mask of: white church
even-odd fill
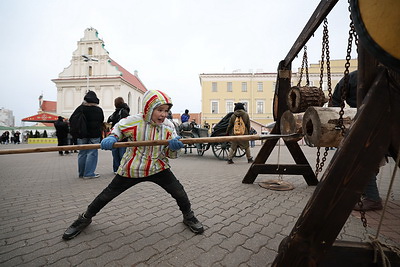
[[[57,114],[67,118],[69,118],[72,113],[82,102],[86,92],[90,90],[95,92],[100,100],[99,106],[103,109],[104,117],[107,118],[115,109],[113,100],[117,97],[123,97],[125,101],[129,106],[132,114],[135,114],[141,111],[142,96],[147,90],[143,83],[139,78],[136,70],[133,75],[109,57],[108,51],[104,47],[104,42],[98,36],[97,30],[93,28],[87,28],[84,32],[84,37],[77,42],[78,46],[72,55],[71,64],[60,73],[57,79],[51,80],[56,84],[57,90]]]

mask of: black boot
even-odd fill
[[[190,212],[183,215],[183,223],[188,226],[190,230],[196,234],[200,234],[204,232],[204,229],[202,224],[195,216],[192,210]]]
[[[92,219],[90,218],[86,218],[84,214],[80,214],[77,220],[74,221],[67,229],[64,233],[62,237],[64,240],[68,240],[72,239],[81,233],[81,231],[87,227],[92,221]]]

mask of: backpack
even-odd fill
[[[117,112],[113,112],[109,117],[107,121],[112,123],[111,124],[114,126],[117,123],[122,119],[122,114],[123,108],[121,108],[117,114]]]
[[[244,135],[245,133],[245,125],[243,120],[242,117],[238,116],[236,116],[234,123],[233,131],[234,135]]]
[[[86,118],[83,112],[83,109],[80,109],[73,113],[71,117],[70,118],[70,131],[71,135],[75,138],[83,138],[87,137],[87,127]]]

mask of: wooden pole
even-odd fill
[[[271,134],[267,135],[253,135],[231,136],[208,137],[200,138],[183,138],[179,140],[184,144],[207,143],[220,143],[224,142],[260,140],[269,139],[288,138],[289,140],[292,138],[298,138],[298,134],[280,135],[276,135]],[[20,149],[0,150],[0,155],[11,154],[16,154],[33,153],[44,152],[65,151],[76,150],[99,149],[101,144],[86,144],[82,145],[76,145],[62,146]],[[128,147],[149,146],[168,145],[168,140],[150,140],[146,141],[120,142],[115,143],[113,147]]]

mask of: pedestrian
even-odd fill
[[[114,101],[115,110],[109,117],[107,121],[107,123],[111,123],[111,128],[115,126],[115,124],[119,122],[121,118],[125,118],[130,115],[129,114],[130,110],[129,106],[125,103],[123,98],[121,97],[117,97]],[[116,175],[117,170],[120,165],[120,162],[126,150],[126,147],[120,147],[116,148],[112,148],[113,165],[113,171]],[[119,142],[125,142],[129,139],[125,138]]]
[[[250,127],[250,132],[249,130],[250,135],[254,135],[258,133],[257,132],[253,127]],[[251,140],[250,142],[250,146],[251,148],[255,147],[255,140]]]
[[[20,144],[20,135],[21,135],[19,131],[16,131],[14,134],[14,140],[13,138],[14,144]]]
[[[382,200],[379,193],[376,180],[377,180],[376,176],[379,172],[379,167],[384,165],[384,158],[380,165],[381,166],[377,166],[375,173],[370,179],[365,189],[362,197],[359,203],[357,203],[353,209],[358,211],[362,210],[365,211],[380,210],[383,208],[382,204]],[[345,101],[350,107],[355,108],[357,107],[357,70],[350,73],[348,78],[349,80],[347,88],[346,97]],[[341,106],[341,91],[344,86],[344,76],[335,87],[334,92],[332,96],[332,106],[337,107]]]
[[[82,104],[76,108],[71,117],[78,113],[83,113],[86,123],[85,136],[76,136],[78,145],[91,144],[96,144],[100,143],[101,139],[104,117],[103,110],[98,106],[99,100],[95,92],[90,90],[85,96]],[[79,178],[89,179],[93,178],[97,178],[101,175],[95,172],[97,166],[98,158],[98,149],[90,149],[88,150],[80,150],[78,154],[78,172]],[[69,123],[73,123],[72,121]]]
[[[203,225],[196,218],[191,208],[191,204],[187,195],[182,185],[172,172],[170,166],[168,158],[177,158],[179,152],[183,145],[170,120],[166,119],[168,112],[172,106],[171,100],[164,92],[153,90],[146,92],[143,98],[143,113],[127,117],[119,121],[114,127],[110,135],[101,141],[101,149],[110,150],[117,141],[128,137],[130,141],[160,140],[168,139],[168,145],[161,145],[149,147],[144,146],[138,147],[129,147],[126,152],[122,160],[116,175],[109,185],[93,200],[84,213],[80,214],[78,218],[63,234],[63,239],[68,240],[73,238],[77,235],[92,222],[92,218],[107,204],[119,195],[128,189],[142,182],[153,182],[161,187],[175,199],[183,215],[183,223],[188,226],[192,232],[199,234],[204,231]]]
[[[183,123],[188,122],[190,118],[189,111],[188,109],[185,109],[185,114],[184,112],[181,116],[181,123]]]
[[[234,111],[231,117],[230,118],[228,126],[226,132],[227,135],[235,135],[234,132],[234,127],[235,121],[237,117],[241,117],[244,123],[245,127],[244,131],[244,135],[248,135],[250,131],[250,119],[248,114],[245,110],[244,105],[243,103],[235,103]],[[248,163],[252,163],[253,161],[253,157],[252,159],[248,141],[232,141],[228,156],[228,164],[233,164],[233,158],[236,153],[237,148],[240,148],[245,150],[246,156]]]
[[[57,121],[54,122],[54,126],[56,130],[56,135],[58,143],[58,146],[64,146],[68,145],[68,139],[69,129],[68,122],[66,122],[62,116],[58,116],[58,117]],[[63,151],[58,151],[59,155],[62,156],[64,155]],[[65,151],[65,155],[69,155],[69,151]]]

